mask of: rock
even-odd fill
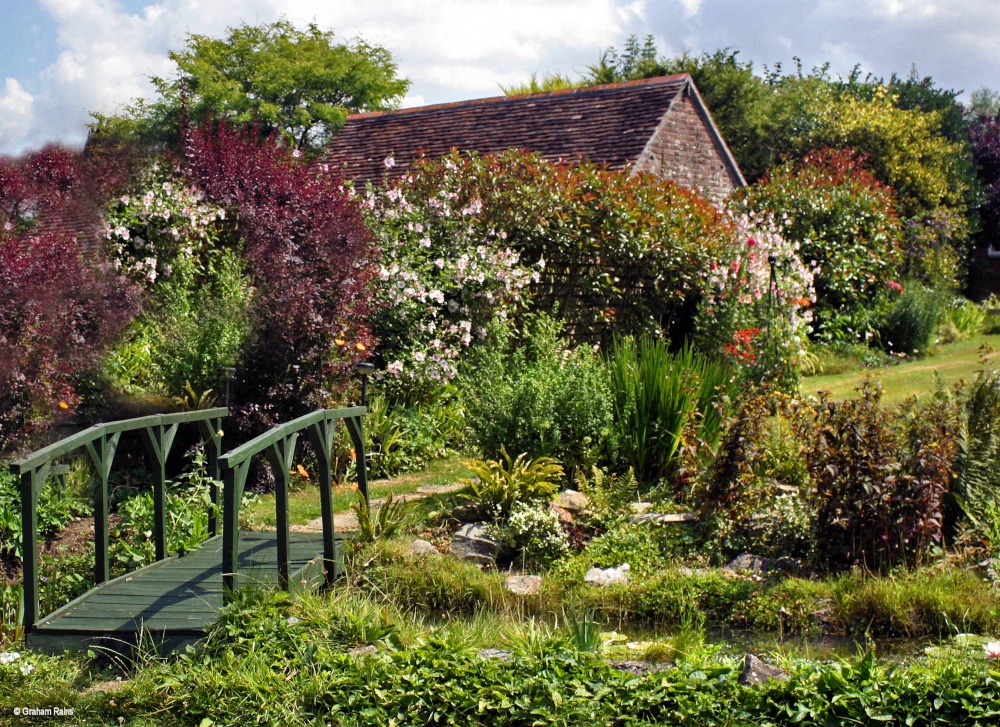
[[[451,553],[462,559],[473,561],[481,565],[493,565],[500,546],[497,542],[488,537],[484,523],[471,523],[461,527],[454,535],[450,547]]]
[[[587,509],[590,504],[589,498],[578,491],[567,489],[557,495],[556,501],[559,506],[573,513],[579,513]]]
[[[630,509],[633,513],[637,514],[641,514],[651,511],[655,504],[648,502],[635,502],[630,504]]]
[[[698,518],[695,514],[689,513],[647,513],[632,514],[627,520],[631,523],[642,523],[651,522],[663,524],[674,524],[696,522]]]
[[[369,644],[351,649],[348,653],[353,656],[360,656],[376,654],[378,653],[378,648],[374,645]]]
[[[421,539],[417,539],[408,545],[407,550],[410,553],[417,556],[439,555],[439,552],[435,546],[426,540]]]
[[[773,572],[781,572],[795,574],[801,572],[802,566],[798,560],[788,557],[770,558],[744,553],[737,557],[722,569],[734,572],[748,572],[758,575],[767,575]]]
[[[549,508],[557,514],[560,523],[571,524],[573,521],[573,514],[568,510],[559,506],[559,505],[554,502],[549,502]]]
[[[594,585],[603,586],[614,584],[627,584],[629,580],[630,565],[626,563],[614,568],[603,569],[595,567],[590,568],[586,573],[584,579],[586,583]]]
[[[509,661],[512,657],[512,651],[492,648],[485,648],[480,650],[477,655],[481,658],[486,659],[498,659],[502,661]]]
[[[479,517],[479,506],[474,503],[467,503],[455,506],[451,512],[451,517],[460,522],[467,523],[475,522]]]
[[[996,583],[1000,582],[1000,559],[996,558],[990,558],[979,563],[974,567],[981,575],[984,578],[992,583]]]
[[[664,662],[652,663],[648,661],[634,660],[617,660],[613,661],[609,661],[608,665],[617,670],[629,673],[637,676],[641,676],[648,673],[664,671],[673,668],[674,665],[670,662]]]
[[[744,660],[744,667],[738,681],[741,685],[750,686],[765,683],[772,679],[779,681],[786,681],[789,677],[789,672],[777,667],[766,664],[754,655],[746,654]]]
[[[535,575],[511,575],[506,578],[506,586],[509,591],[517,595],[521,595],[526,596],[539,594],[542,580],[541,576]]]

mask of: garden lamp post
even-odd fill
[[[368,375],[374,370],[375,366],[372,362],[361,362],[356,365],[356,369],[361,375],[362,379],[361,402],[362,407],[367,405],[367,389]]]
[[[235,379],[236,367],[223,367],[221,370],[221,376],[225,383],[225,406],[228,410],[230,398],[230,392],[231,382]]]
[[[768,288],[768,324],[767,326],[769,343],[771,344],[772,352],[772,359],[770,363],[773,365],[777,359],[777,348],[776,337],[773,330],[774,304],[774,300],[776,293],[776,267],[777,257],[773,252],[768,255],[768,259],[770,274]]]

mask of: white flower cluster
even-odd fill
[[[141,193],[121,196],[105,214],[104,235],[111,246],[114,268],[152,286],[158,278],[169,278],[178,263],[193,256],[214,240],[217,233],[217,223],[225,218],[225,209],[204,202],[202,193],[198,190],[165,178],[169,174],[158,164],[154,164],[142,175],[139,186]]]
[[[808,266],[798,257],[799,244],[783,239],[772,219],[751,214],[732,215],[733,243],[718,259],[711,262],[705,276],[704,295],[699,315],[699,330],[721,343],[730,343],[739,331],[764,331],[772,337],[781,358],[794,359],[803,353],[812,318],[810,307],[815,300],[814,277],[818,270],[814,265]]]
[[[387,366],[387,375],[436,381],[449,380],[457,374],[457,359],[477,335],[484,335],[486,325],[494,316],[506,317],[511,307],[518,304],[525,288],[538,273],[521,264],[519,257],[506,242],[506,232],[491,230],[482,231],[475,218],[483,212],[483,203],[476,199],[461,207],[455,204],[461,195],[452,190],[462,182],[455,176],[440,180],[440,188],[427,199],[410,201],[405,185],[380,192],[369,190],[367,207],[373,211],[371,222],[381,240],[383,257],[379,272],[380,292],[390,317],[399,326],[398,337],[408,342],[405,350]]]

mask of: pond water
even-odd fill
[[[852,659],[873,646],[877,658],[893,660],[905,660],[923,656],[925,647],[940,643],[937,639],[921,638],[885,638],[873,640],[862,637],[823,635],[786,635],[738,630],[709,630],[705,636],[706,643],[718,645],[723,654],[735,656],[751,653],[759,655],[776,654],[795,659],[823,660]]]

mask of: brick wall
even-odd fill
[[[711,133],[686,90],[683,98],[678,98],[633,168],[633,173],[651,173],[685,186],[700,189],[717,207],[740,184],[729,171]]]

